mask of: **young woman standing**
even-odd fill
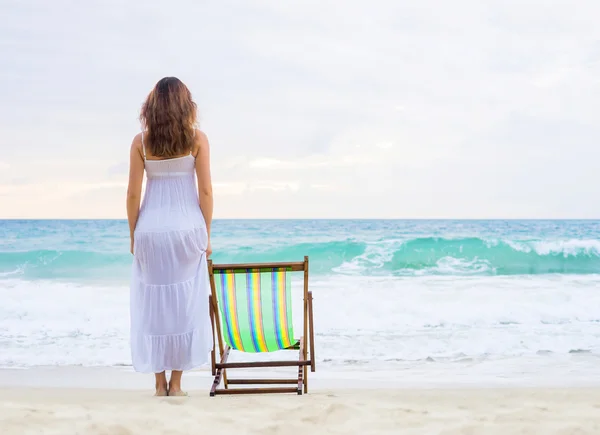
[[[130,166],[127,205],[133,260],[130,301],[131,331],[131,350],[134,369],[139,372],[155,374],[156,395],[186,395],[181,388],[182,372],[208,363],[213,343],[208,303],[210,290],[206,259],[211,253],[210,234],[213,206],[209,145],[206,135],[196,128],[196,106],[187,87],[177,78],[167,77],[160,80],[148,96],[141,111],[142,132],[134,137],[130,153]],[[145,170],[148,179],[142,203],[142,183]],[[167,383],[166,371],[171,371],[171,377]]]

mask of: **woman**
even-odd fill
[[[136,371],[155,374],[157,396],[182,396],[181,379],[183,371],[208,363],[213,343],[208,304],[210,292],[206,258],[211,254],[210,233],[213,205],[208,141],[204,133],[196,129],[196,106],[187,87],[177,78],[167,77],[160,80],[148,96],[141,111],[142,132],[135,136],[131,145],[129,183],[127,194],[127,210],[131,241],[131,251],[134,256],[130,294],[131,346],[133,366]],[[147,176],[147,184],[143,202],[140,206],[144,169]],[[166,370],[172,371],[169,383],[166,377]],[[193,175],[197,177],[198,191]]]

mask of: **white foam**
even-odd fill
[[[541,241],[531,242],[533,249],[540,255],[562,254],[565,256],[575,256],[582,253],[589,255],[600,256],[600,240],[583,240],[571,239],[573,240],[557,241]]]
[[[586,276],[435,277],[365,277],[343,276],[310,279],[314,299],[318,362],[329,367],[370,367],[374,369],[407,364],[458,363],[521,358],[550,360],[554,358],[581,359],[600,354],[600,291],[600,275]],[[95,366],[129,365],[129,292],[127,287],[94,286],[52,282],[29,282],[16,280],[0,280],[0,366],[23,367],[46,365],[72,365]],[[301,332],[301,286],[294,287],[294,311],[296,332]],[[590,353],[568,353],[579,349]]]
[[[584,239],[570,239],[568,240],[534,240],[526,241],[504,240],[503,242],[516,251],[528,253],[533,251],[542,256],[561,254],[565,257],[581,255],[582,254],[590,256],[600,256],[600,241],[592,239],[588,240]]]
[[[386,263],[392,261],[394,254],[400,247],[404,241],[393,239],[388,239],[367,245],[364,252],[348,261],[344,262],[339,266],[332,269],[333,272],[338,273],[352,275],[359,275],[363,273],[368,269],[382,269]]]
[[[17,280],[1,280],[0,285],[0,340],[3,351],[0,355],[0,366],[65,365],[69,364],[82,365],[103,365],[126,364],[130,361],[128,336],[129,328],[129,296],[128,289],[123,287],[96,287],[64,283],[36,281],[32,282]]]
[[[0,278],[4,278],[18,276],[23,274],[25,269],[25,265],[21,265],[14,270],[5,272],[0,272]]]
[[[406,271],[408,275],[416,275],[420,276],[441,274],[446,275],[478,275],[494,270],[487,260],[482,260],[476,257],[472,260],[463,259],[447,256],[440,259],[436,262],[436,266],[427,268],[423,268],[415,271],[410,269]],[[399,274],[403,274],[401,270]]]

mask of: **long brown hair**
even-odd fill
[[[152,156],[161,157],[170,157],[184,154],[192,149],[196,121],[197,107],[188,88],[177,77],[165,77],[160,80],[149,94],[141,109],[140,120],[145,131],[143,138],[144,145]]]

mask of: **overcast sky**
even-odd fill
[[[211,142],[216,218],[364,218],[600,218],[600,25],[600,3],[596,0],[452,0],[235,0],[128,0],[0,0],[0,218],[124,218],[129,145],[139,130],[138,113],[145,96],[162,76],[175,75],[188,85],[199,107],[200,124]]]

